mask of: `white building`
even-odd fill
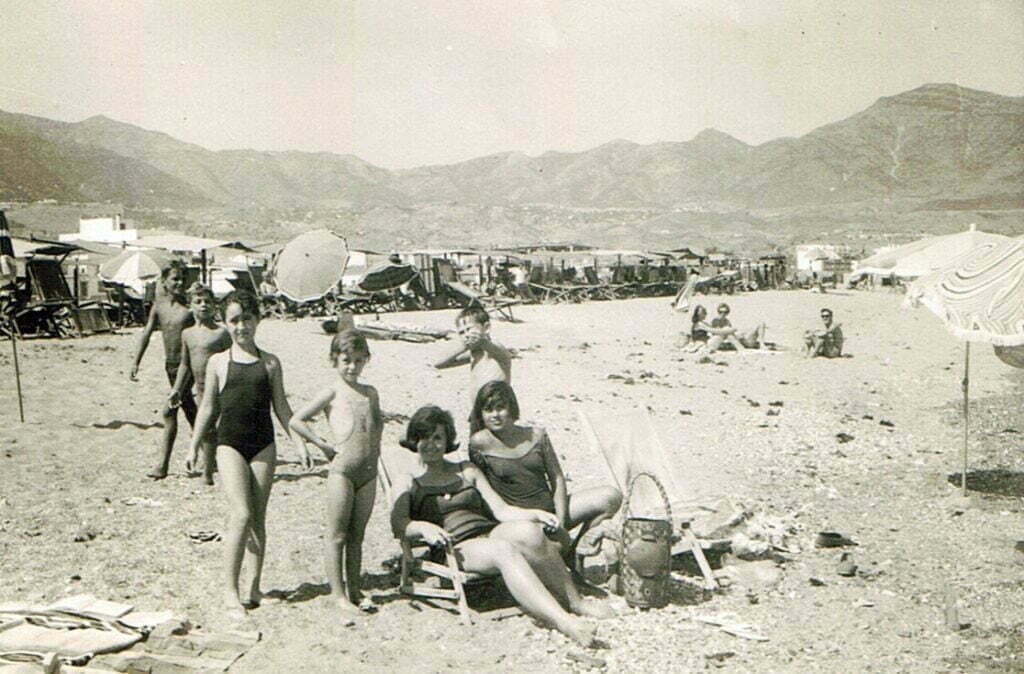
[[[825,260],[839,260],[843,258],[844,247],[830,244],[805,244],[796,246],[796,270],[807,272],[822,272]]]
[[[139,238],[138,229],[127,229],[118,212],[110,215],[83,217],[79,217],[79,231],[74,233],[60,234],[59,239],[63,241],[70,241],[77,240],[116,244],[134,241]]]

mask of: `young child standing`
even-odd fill
[[[475,401],[478,391],[486,384],[492,381],[511,383],[511,355],[509,351],[489,337],[490,320],[486,310],[480,305],[475,303],[461,310],[456,319],[456,330],[461,342],[457,347],[435,363],[434,368],[443,369],[470,364],[470,406]],[[471,432],[476,432],[480,428],[473,428],[471,419]]]
[[[244,609],[258,606],[262,596],[259,588],[266,546],[266,509],[272,485],[276,461],[276,449],[271,407],[282,425],[287,429],[292,413],[284,392],[282,367],[277,357],[260,349],[254,341],[260,315],[257,297],[246,291],[233,291],[226,299],[224,305],[224,322],[232,342],[230,348],[209,358],[205,378],[205,390],[191,442],[189,464],[195,465],[199,448],[215,420],[217,440],[216,458],[229,507],[229,515],[225,538],[225,571],[224,604],[233,613],[244,613]],[[252,576],[247,598],[242,600],[239,590],[239,577],[244,556],[248,550]]]
[[[231,339],[226,329],[215,322],[216,303],[212,289],[197,281],[188,290],[189,306],[196,324],[182,332],[181,362],[167,405],[173,409],[180,405],[184,396],[191,395],[201,404],[204,394],[207,362],[212,355],[227,350],[231,345]],[[211,431],[202,442],[204,457],[204,476],[206,484],[212,485],[216,464],[215,456],[216,442],[215,432]],[[186,471],[192,474],[196,466],[186,461]]]
[[[374,387],[360,382],[359,378],[371,355],[365,337],[357,331],[350,329],[337,333],[331,342],[330,359],[338,378],[292,417],[291,428],[299,436],[319,447],[331,462],[327,480],[327,526],[326,569],[333,596],[343,611],[350,616],[358,615],[363,598],[360,587],[362,545],[364,534],[374,503],[382,429],[382,421],[378,393]],[[308,422],[321,411],[326,412],[335,441],[334,445],[314,431]]]
[[[140,363],[154,330],[160,330],[163,338],[165,358],[165,371],[171,386],[175,386],[182,356],[182,332],[194,323],[193,315],[188,306],[184,291],[185,265],[175,259],[161,272],[161,284],[138,343],[129,375],[130,380],[136,381]],[[176,439],[178,426],[177,407],[182,409],[189,424],[194,426],[197,409],[196,403],[190,391],[183,391],[177,406],[166,405],[161,412],[164,425],[159,462],[146,476],[158,480],[166,478],[172,449]]]

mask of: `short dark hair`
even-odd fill
[[[717,308],[717,312],[721,312],[723,308],[727,310],[727,311],[731,311],[731,310],[728,304],[724,302],[723,302],[719,304]]]
[[[187,288],[187,295],[190,301],[198,296],[204,296],[211,300],[216,298],[210,287],[198,281],[197,281]]]
[[[821,314],[826,314],[826,313],[831,316],[833,315],[833,311],[829,308],[822,308],[820,311]]]
[[[450,413],[435,405],[426,405],[418,409],[408,421],[405,438],[398,441],[401,446],[413,452],[418,452],[418,443],[432,434],[438,426],[443,426],[446,432],[447,442],[445,453],[453,452],[459,445],[456,441],[456,433],[454,421]]]
[[[479,302],[473,302],[460,311],[456,318],[456,322],[470,319],[482,325],[489,324],[490,318],[485,308]]]
[[[504,402],[513,420],[518,420],[520,416],[519,405],[514,391],[508,383],[503,381],[492,381],[487,383],[478,390],[470,418],[470,431],[474,433],[486,427],[483,421],[483,411],[497,402]]]
[[[238,304],[245,313],[249,313],[259,318],[261,315],[259,301],[253,293],[247,290],[241,289],[239,290],[234,290],[227,295],[223,302],[223,307],[225,311],[230,304]]]
[[[180,259],[171,259],[168,265],[161,270],[161,279],[163,280],[169,277],[172,272],[177,271],[183,276],[187,273],[187,267]]]
[[[370,352],[367,341],[364,335],[357,330],[353,329],[348,329],[338,332],[331,341],[330,348],[330,359],[333,364],[337,366],[338,357],[343,353],[351,355],[353,353],[360,353],[370,356]]]

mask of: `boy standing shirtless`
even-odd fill
[[[176,381],[182,353],[182,332],[194,322],[193,316],[186,303],[184,293],[185,265],[175,259],[161,274],[162,293],[158,290],[145,327],[140,336],[129,377],[132,381],[136,381],[140,363],[154,330],[161,330],[165,355],[165,369],[169,384],[173,386]],[[161,412],[164,423],[160,462],[146,475],[157,480],[166,478],[170,455],[177,433],[177,409],[166,405]],[[180,405],[190,425],[194,423],[197,407],[190,390],[181,396]]]
[[[443,369],[466,364],[470,364],[470,409],[474,405],[478,391],[486,384],[492,381],[500,381],[511,384],[511,353],[497,342],[492,341],[489,334],[490,320],[486,310],[480,305],[475,303],[461,310],[456,319],[456,329],[461,341],[457,348],[435,363],[434,368]]]
[[[215,300],[212,289],[197,281],[188,290],[189,306],[196,325],[183,330],[182,337],[181,363],[167,404],[172,409],[182,404],[183,396],[192,393],[198,406],[203,400],[207,362],[213,354],[227,350],[231,344],[231,339],[226,329],[215,322]],[[204,460],[204,477],[206,484],[212,485],[216,464],[216,441],[215,430],[211,430],[202,441]],[[185,463],[187,471],[191,473],[195,468],[191,459]],[[165,460],[165,470],[170,449]]]

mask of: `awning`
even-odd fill
[[[178,252],[198,253],[215,248],[224,247],[248,251],[253,250],[240,241],[218,240],[182,235],[157,235],[137,239],[127,243],[128,246],[138,248],[150,248]]]

